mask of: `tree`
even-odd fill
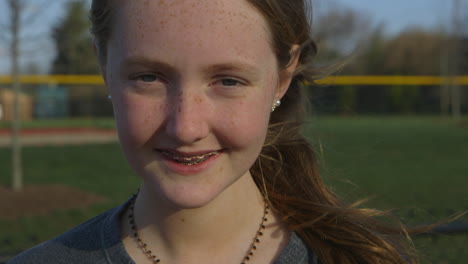
[[[52,73],[57,74],[96,74],[100,72],[92,49],[92,45],[91,36],[89,32],[90,23],[87,17],[87,4],[85,0],[70,1],[66,8],[66,13],[60,22],[54,27],[52,35],[56,45],[57,54],[53,62]]]
[[[384,33],[384,26],[379,24],[373,31],[365,42],[364,50],[359,58],[356,66],[358,74],[367,75],[381,75],[386,73],[385,64],[386,51],[386,47],[387,40]]]
[[[13,190],[18,191],[22,190],[23,184],[22,159],[22,151],[21,141],[19,136],[21,128],[19,97],[21,93],[21,85],[19,77],[20,73],[20,68],[19,63],[23,50],[22,43],[26,43],[28,39],[40,39],[43,35],[40,31],[37,35],[26,32],[27,26],[32,25],[39,18],[47,12],[45,7],[49,7],[57,1],[44,0],[40,3],[35,2],[35,8],[30,8],[33,7],[32,3],[26,0],[6,0],[6,8],[9,15],[6,21],[0,21],[0,39],[7,43],[10,52],[12,85],[14,94],[13,105],[13,117],[11,129],[12,131],[12,180],[11,185]]]
[[[21,90],[19,79],[19,68],[18,64],[19,56],[19,46],[20,16],[23,6],[23,2],[18,0],[9,0],[8,4],[11,12],[11,21],[10,25],[11,39],[10,51],[11,55],[11,63],[12,67],[11,74],[13,80],[14,100],[13,104],[14,106],[13,112],[12,133],[12,166],[13,170],[12,181],[12,188],[16,191],[21,190],[23,185],[22,165],[21,152],[21,144],[19,136],[20,128],[20,114],[19,97]]]
[[[316,61],[318,65],[330,65],[335,70],[339,70],[343,74],[355,74],[363,72],[364,64],[360,63],[360,59],[356,54],[362,53],[372,30],[372,25],[370,17],[366,14],[353,9],[344,7],[336,1],[326,1],[327,8],[319,14],[313,25],[313,35],[317,42],[319,52]],[[315,96],[324,98],[328,96],[334,97],[336,101],[336,110],[344,114],[351,114],[355,112],[357,106],[358,92],[357,87],[349,86],[337,90],[336,94],[331,95],[327,92],[320,89],[315,92],[320,93],[325,93]],[[351,54],[353,57],[349,59]]]
[[[369,16],[367,15],[352,9],[339,6],[339,4],[333,2],[329,3],[330,7],[314,21],[313,28],[313,33],[314,37],[317,41],[319,48],[319,60],[328,63],[333,60],[340,60],[353,53],[361,50],[362,45],[368,37],[372,29]]]
[[[388,41],[386,48],[387,52],[385,62],[385,66],[389,74],[410,75],[439,75],[441,70],[441,54],[442,54],[445,42],[445,34],[417,29],[410,29],[401,33],[394,38]]]

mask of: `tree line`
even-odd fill
[[[337,65],[339,75],[432,75],[439,76],[468,75],[468,31],[454,32],[443,28],[427,29],[415,27],[405,29],[397,34],[390,35],[385,32],[385,24],[373,26],[369,17],[355,10],[337,7],[332,9],[318,18],[315,25],[315,34],[319,44],[319,53],[318,64],[326,66],[331,62]],[[384,86],[380,87],[372,86],[351,86],[327,87],[312,87],[312,98],[318,112],[349,114],[358,113],[448,113],[451,102],[451,87],[443,86]],[[459,94],[464,112],[468,112],[468,92],[461,89]]]
[[[386,34],[384,25],[372,26],[372,19],[357,11],[338,6],[319,16],[314,23],[313,31],[319,47],[319,55],[316,65],[325,67],[335,63],[339,69],[337,75],[468,75],[468,39],[466,32],[456,35],[443,29],[435,29],[409,28],[397,34],[391,35]],[[440,102],[444,89],[440,87],[397,86],[389,87],[332,87],[312,87],[312,97],[319,111],[344,113],[377,112],[401,112],[405,113],[424,112],[440,112],[442,107]],[[56,44],[56,55],[51,68],[50,74],[97,74],[99,70],[92,48],[87,15],[88,8],[85,0],[69,1],[64,17],[52,28],[52,36]],[[468,101],[465,93],[463,99],[466,109]]]

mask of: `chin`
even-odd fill
[[[194,209],[203,207],[209,204],[219,196],[223,192],[223,188],[219,185],[214,186],[209,184],[191,183],[173,183],[165,185],[156,187],[160,196],[160,200],[167,204],[167,206],[172,207],[178,209]]]
[[[222,194],[228,195],[229,190],[244,190],[247,184],[252,182],[243,180],[251,177],[247,168],[244,170],[238,168],[235,171],[227,166],[218,165],[224,160],[215,158],[211,162],[197,167],[195,166],[193,170],[184,169],[174,166],[162,167],[160,162],[155,162],[148,166],[142,167],[145,169],[137,173],[143,178],[144,188],[147,192],[152,193],[153,198],[160,201],[154,201],[162,206],[171,207],[177,209],[191,209],[200,208],[206,206],[216,199]],[[235,193],[240,193],[243,191],[239,191]]]

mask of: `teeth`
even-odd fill
[[[176,154],[165,151],[161,151],[161,152],[164,156],[172,159],[177,162],[181,163],[185,165],[195,165],[202,162],[215,155],[219,152],[215,151],[208,153],[192,156],[180,156]]]

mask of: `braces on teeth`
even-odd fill
[[[217,152],[216,151],[204,154],[189,157],[179,156],[173,153],[170,153],[166,151],[162,151],[161,153],[166,157],[170,158],[177,162],[181,163],[185,165],[195,165],[204,161],[213,156],[217,154]]]

